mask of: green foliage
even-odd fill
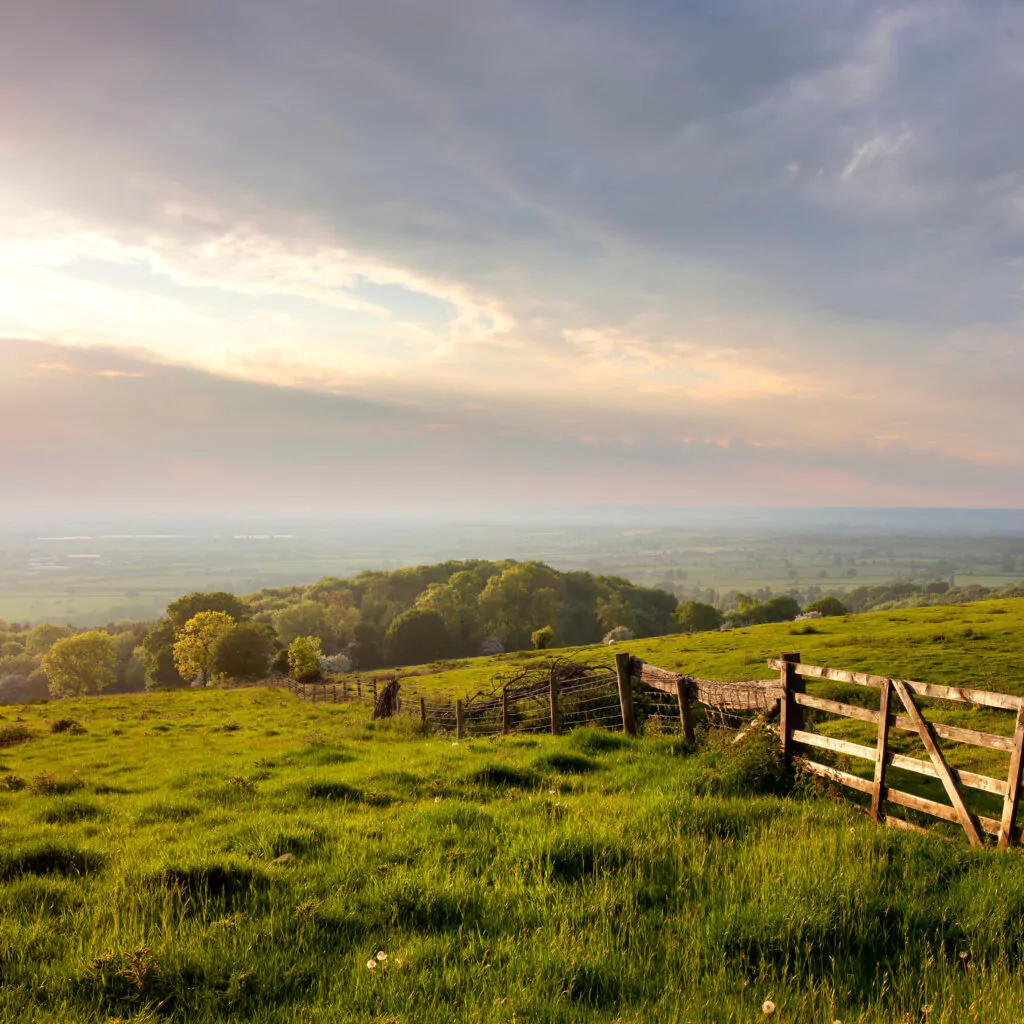
[[[266,625],[254,622],[242,622],[236,624],[229,630],[217,636],[211,650],[211,671],[214,677],[245,681],[256,681],[266,677],[274,646],[274,632]]]
[[[233,594],[225,592],[194,592],[177,599],[169,604],[166,611],[176,633],[181,630],[188,621],[201,612],[220,612],[237,621],[245,620],[251,616],[251,608],[246,602]]]
[[[333,633],[331,624],[325,608],[315,600],[303,600],[296,604],[287,606],[276,614],[274,622],[278,638],[283,645],[288,646],[298,637],[314,636],[318,638],[325,649],[331,649],[333,645]]]
[[[847,610],[844,604],[837,598],[833,596],[828,596],[811,603],[807,605],[806,611],[818,611],[823,616],[841,616],[847,614]]]
[[[545,650],[553,645],[555,638],[555,632],[551,626],[546,626],[534,631],[531,635],[531,642],[535,650]]]
[[[294,638],[288,649],[288,663],[291,676],[300,682],[318,678],[320,674],[320,664],[322,656],[321,642],[319,637],[308,636]]]
[[[42,655],[49,651],[56,641],[69,635],[72,631],[67,627],[49,623],[41,623],[28,632],[25,644],[25,649],[29,654]]]
[[[203,686],[209,685],[214,671],[214,651],[218,642],[235,628],[237,622],[224,611],[200,611],[189,619],[177,633],[173,648],[175,665],[182,678],[188,680],[200,679]]]
[[[398,615],[389,625],[385,638],[385,651],[388,661],[396,666],[436,660],[452,654],[452,646],[444,619],[439,612],[420,608],[412,608]]]
[[[693,600],[688,600],[681,603],[676,610],[676,621],[680,630],[687,633],[700,632],[718,629],[722,625],[723,618],[720,612],[711,605]]]
[[[175,688],[188,686],[188,681],[182,678],[177,669],[174,659],[175,626],[171,619],[165,617],[147,634],[138,649],[138,656],[144,668],[146,689]]]
[[[117,647],[114,639],[104,632],[93,630],[56,640],[43,656],[42,666],[49,682],[50,691],[53,696],[71,697],[98,693],[114,682],[117,659]]]

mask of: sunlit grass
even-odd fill
[[[1024,880],[1019,858],[877,828],[851,807],[792,784],[767,736],[738,751],[710,737],[692,752],[672,738],[629,740],[606,732],[462,742],[417,734],[411,726],[367,723],[365,707],[307,706],[277,690],[240,690],[133,696],[4,709],[4,724],[23,724],[31,738],[0,750],[0,776],[24,780],[24,788],[0,783],[0,1020],[45,1022],[129,1020],[301,1022],[372,1021],[756,1021],[767,999],[776,1005],[772,1021],[912,1021],[951,1022],[1019,1019],[1024,1009],[1020,961]],[[75,718],[85,730],[51,731],[57,718]]]

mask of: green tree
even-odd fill
[[[146,689],[167,688],[177,688],[189,685],[179,673],[174,660],[175,627],[170,618],[165,617],[146,635],[136,651],[144,669]]]
[[[450,651],[450,640],[443,617],[435,611],[414,608],[401,613],[390,623],[385,636],[385,651],[388,661],[396,666],[433,661],[447,656]]]
[[[310,636],[294,638],[288,648],[288,663],[292,677],[299,681],[315,679],[319,677],[322,654],[320,637]]]
[[[827,596],[809,604],[806,609],[808,611],[816,611],[820,612],[822,616],[841,616],[847,614],[847,610],[844,604],[837,598],[833,596]]]
[[[313,600],[304,600],[280,610],[275,617],[275,625],[279,640],[288,647],[296,638],[314,636],[320,640],[323,647],[333,650],[334,642],[334,631],[327,611],[323,605]]]
[[[549,648],[554,641],[555,635],[554,629],[550,626],[544,626],[532,632],[531,639],[534,649],[539,650],[545,650]]]
[[[217,637],[212,645],[211,671],[214,676],[244,681],[256,681],[265,678],[274,648],[274,634],[268,626],[254,622],[240,622]]]
[[[235,627],[236,620],[224,611],[201,611],[188,620],[177,633],[173,649],[175,665],[181,677],[189,681],[201,678],[203,687],[210,684],[213,664],[213,650],[217,640]]]
[[[32,629],[27,635],[25,647],[28,653],[37,655],[46,654],[57,640],[67,637],[71,631],[68,627],[49,623],[41,623]]]
[[[700,632],[718,629],[722,624],[723,619],[721,614],[713,605],[691,600],[686,600],[679,605],[676,611],[676,620],[681,632]]]
[[[42,659],[42,667],[49,682],[50,691],[53,696],[72,697],[96,694],[114,682],[117,659],[117,648],[114,639],[103,631],[93,630],[60,639],[53,643]]]
[[[168,605],[166,613],[173,625],[176,633],[181,630],[188,621],[201,612],[222,612],[238,622],[247,619],[251,616],[251,609],[247,604],[235,595],[227,592],[194,592],[177,599]]]

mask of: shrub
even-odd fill
[[[322,657],[321,642],[319,637],[312,636],[296,637],[291,643],[288,649],[288,665],[291,676],[298,681],[307,681],[316,679],[320,677],[320,666]]]
[[[833,596],[827,596],[809,604],[806,610],[810,612],[818,611],[822,616],[841,616],[847,614],[847,609],[843,603],[837,598]]]
[[[13,723],[0,726],[0,748],[12,746],[32,739],[34,734],[24,725],[19,723]]]
[[[85,728],[76,720],[72,718],[62,718],[51,723],[50,729],[52,733],[58,734],[67,732],[76,735],[85,733]]]
[[[544,626],[534,631],[531,635],[531,642],[535,650],[545,650],[553,644],[555,636],[554,629],[550,626]]]

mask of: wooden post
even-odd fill
[[[956,783],[927,723],[923,718],[904,682],[895,678],[892,683],[915,726],[949,799],[972,846],[982,846],[982,840],[974,820],[967,808],[957,787]]]
[[[422,696],[419,698],[420,710],[420,719],[422,727],[426,730],[427,720],[426,699]]]
[[[456,730],[457,740],[464,738],[464,716],[463,701],[460,699],[456,701],[455,709],[456,711]]]
[[[1024,749],[1024,701],[1021,702],[1017,715],[1013,749],[1011,753],[1010,764],[1007,782],[1008,786],[1005,797],[998,840],[999,849],[1006,849],[1015,842],[1016,818],[1020,794],[1022,759],[1022,749]]]
[[[344,678],[342,684],[342,694],[343,700],[348,700],[348,682],[347,678]]]
[[[333,703],[337,703],[337,687],[336,683],[332,685],[332,699]]]
[[[633,701],[631,673],[631,656],[626,652],[617,652],[615,660],[621,712],[624,732],[632,736],[636,736],[636,728]]]
[[[374,703],[375,705],[378,698],[378,691],[376,679],[372,680],[372,694]]]
[[[357,680],[356,687],[357,685],[357,695],[361,700],[362,692],[362,687],[361,680]]]
[[[507,735],[510,730],[508,688],[504,687],[502,691],[502,705],[501,709],[502,719],[502,725],[501,727],[502,735]]]
[[[797,691],[797,677],[794,666],[800,659],[799,653],[785,652],[780,654],[780,660],[785,663],[780,673],[780,682],[783,692],[780,704],[780,736],[783,754],[788,761],[792,752],[791,734],[793,730],[802,728],[803,723],[802,716],[797,714],[800,708],[793,699],[793,693]]]
[[[552,735],[558,735],[560,730],[559,703],[559,684],[553,667],[549,675],[550,718]]]
[[[873,786],[871,798],[870,817],[877,823],[884,815],[886,758],[889,726],[889,712],[892,684],[891,679],[886,679],[880,688],[879,716]]]
[[[685,739],[689,743],[694,743],[694,732],[689,697],[689,679],[681,676],[677,681],[677,699],[681,724]]]

